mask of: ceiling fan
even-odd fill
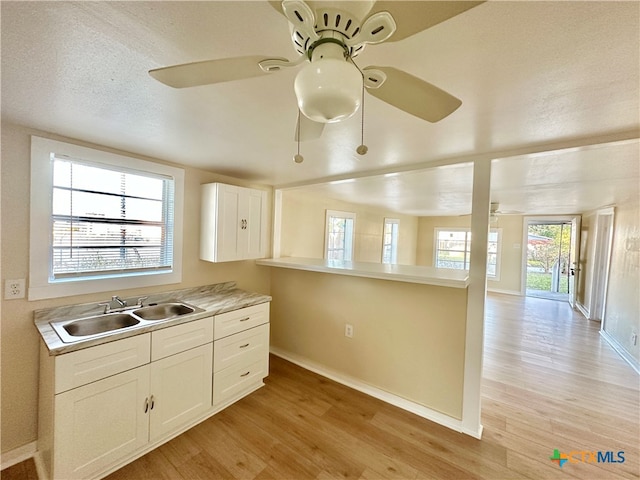
[[[285,0],[281,2],[268,2],[290,22],[291,39],[299,57],[293,61],[280,57],[257,55],[218,59],[153,69],[148,72],[155,79],[167,85],[178,88],[213,84],[272,74],[284,68],[295,67],[309,61],[298,73],[293,84],[301,114],[296,131],[296,140],[308,140],[320,137],[326,123],[339,122],[353,115],[361,105],[364,91],[389,104],[426,121],[437,122],[454,112],[462,103],[459,99],[423,80],[392,66],[378,66],[358,67],[354,60],[368,44],[399,41],[483,3],[479,1],[422,2],[418,1],[321,1]]]
[[[491,202],[490,207],[490,222],[493,223],[497,222],[499,215],[522,215],[523,213],[522,211],[508,210],[500,210],[500,204],[497,202]]]

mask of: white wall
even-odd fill
[[[522,258],[522,239],[523,217],[519,215],[504,215],[499,217],[497,223],[491,224],[491,228],[498,228],[502,230],[500,275],[498,280],[487,279],[487,289],[519,295],[521,288]],[[435,251],[435,228],[470,228],[470,216],[456,216],[454,217],[419,217],[418,226],[416,261],[417,265],[433,266]]]
[[[356,213],[354,261],[381,263],[384,217],[400,218],[399,231],[398,263],[409,265],[415,264],[417,229],[417,218],[384,210],[311,195],[300,191],[282,191],[281,257],[287,256],[313,258],[323,258],[324,254],[325,226],[326,210],[350,211]]]
[[[624,203],[618,204],[615,209],[613,240],[604,324],[604,329],[608,335],[634,359],[636,366],[640,365],[640,340],[636,340],[635,345],[632,341],[632,334],[640,334],[640,202],[637,197]]]

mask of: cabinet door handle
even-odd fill
[[[153,394],[151,397],[150,409],[153,410],[155,403],[155,399]]]
[[[238,347],[241,349],[243,349],[249,346],[250,344],[251,343],[247,343]]]
[[[250,373],[250,371],[248,371],[245,373],[240,375],[240,377],[245,377],[249,375]]]
[[[239,320],[239,322],[244,322],[250,320],[251,317],[246,317],[244,318]]]
[[[145,398],[144,407],[144,413],[146,414],[149,410],[149,397]]]

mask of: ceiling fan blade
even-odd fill
[[[368,93],[385,102],[417,117],[433,123],[438,122],[455,111],[463,103],[458,98],[423,80],[393,67],[382,67],[372,66],[364,69],[365,79]],[[366,79],[369,70],[376,79],[385,78],[378,87],[370,87]],[[384,75],[378,75],[380,71]]]
[[[155,79],[169,86],[176,88],[181,88],[220,83],[265,75],[277,70],[265,71],[260,67],[259,62],[269,59],[274,59],[274,57],[264,56],[243,56],[183,64],[150,70],[149,74]],[[283,58],[276,58],[284,62],[289,62]]]
[[[282,0],[269,0],[268,2],[271,6],[273,8],[279,13],[286,17],[282,8]]]
[[[466,11],[480,4],[484,3],[484,1],[406,1],[384,0],[376,2],[370,14],[372,14],[383,11],[388,11],[393,17],[397,26],[395,33],[386,41],[391,42],[399,41],[429,28]]]
[[[299,113],[299,117],[296,126],[294,141],[301,141],[301,142],[318,139],[322,135],[325,125],[325,123],[316,122]]]

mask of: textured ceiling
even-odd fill
[[[236,82],[178,90],[162,85],[148,76],[148,69],[186,62],[253,54],[294,58],[287,20],[266,2],[1,2],[2,120],[77,139],[271,185],[295,185],[354,177],[355,181],[322,186],[339,198],[360,202],[384,198],[387,207],[414,213],[456,214],[469,211],[470,168],[458,165],[425,172],[430,163],[467,162],[477,158],[494,158],[493,194],[506,209],[534,213],[573,213],[617,202],[638,192],[638,142],[618,142],[639,137],[640,4],[633,2],[488,2],[403,40],[370,46],[356,59],[360,66],[389,64],[434,84],[463,100],[461,108],[437,124],[429,124],[368,96],[365,105],[365,140],[370,152],[364,157],[354,153],[360,141],[360,116],[326,127],[322,138],[301,144],[305,162],[299,165],[291,161],[297,147],[293,139],[297,111],[292,87],[296,69]],[[368,177],[365,173],[405,172],[415,168],[418,173]]]

